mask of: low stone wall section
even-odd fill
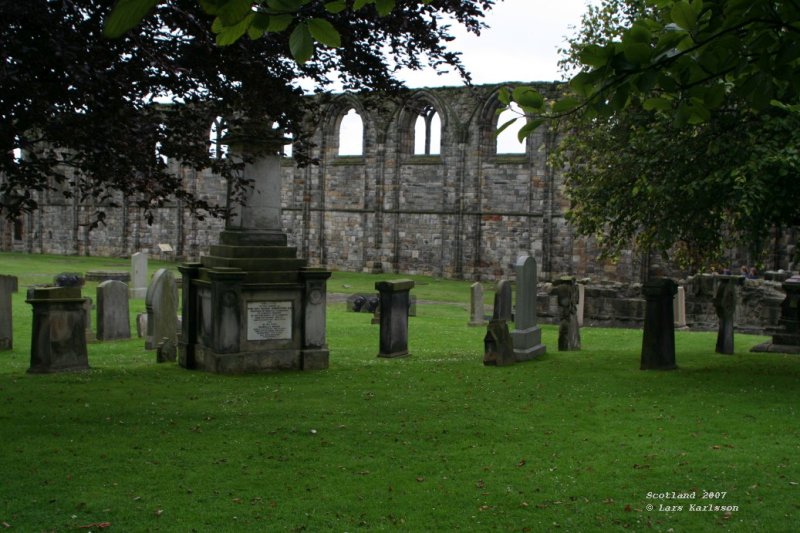
[[[585,287],[584,326],[642,328],[644,323],[645,305],[640,284],[604,283],[594,283],[589,280],[581,280]],[[781,312],[780,306],[785,297],[781,282],[761,279],[745,279],[737,289],[737,303],[735,319],[735,330],[740,333],[769,334],[769,329],[777,326]],[[713,299],[718,283],[715,275],[698,275],[677,282],[686,289],[686,324],[691,330],[712,331],[718,328],[718,318],[714,308]],[[558,323],[558,304],[550,283],[541,283],[538,289],[538,318],[541,323]]]

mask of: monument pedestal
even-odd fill
[[[46,287],[29,289],[27,302],[33,306],[33,319],[30,367],[28,373],[44,373],[89,370],[86,335],[86,314],[84,308],[86,299],[81,296],[81,289],[77,287]]]
[[[779,321],[779,327],[772,330],[772,341],[760,344],[752,348],[751,352],[800,353],[800,276],[794,276],[782,283],[782,287],[786,293],[786,297],[781,305],[781,317]]]
[[[643,335],[640,368],[644,370],[673,370],[677,368],[675,354],[673,303],[674,296],[677,292],[677,285],[673,280],[666,278],[654,278],[646,282],[642,287],[642,292],[646,300],[646,311]]]
[[[328,368],[329,355],[325,333],[326,280],[331,276],[329,271],[307,268],[305,260],[297,259],[295,248],[285,246],[272,239],[265,245],[258,245],[250,238],[241,246],[238,232],[226,231],[221,234],[221,245],[211,246],[211,254],[202,258],[202,262],[183,265],[180,269],[183,276],[184,298],[181,340],[179,344],[179,364],[184,367],[204,370],[212,372],[237,374],[289,369],[294,370],[315,370]]]
[[[379,322],[380,326],[379,357],[390,358],[408,356],[408,320],[410,304],[410,291],[414,286],[414,280],[376,281],[375,288],[379,291],[380,305],[380,315]]]

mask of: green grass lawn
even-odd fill
[[[737,334],[735,356],[714,354],[715,333],[677,332],[677,372],[638,371],[641,333],[635,330],[584,328],[582,352],[557,353],[557,328],[543,326],[548,353],[536,361],[500,368],[482,366],[483,328],[467,328],[468,283],[418,278],[417,297],[441,303],[418,305],[418,316],[409,320],[411,358],[378,359],[378,331],[367,314],[346,313],[342,302],[330,304],[328,314],[329,370],[229,376],[187,371],[172,364],[155,364],[155,352],[145,352],[142,339],[89,345],[90,372],[28,376],[31,312],[24,300],[24,283],[47,281],[59,271],[127,268],[126,260],[0,254],[0,273],[20,275],[21,293],[14,295],[15,350],[0,353],[0,526],[19,531],[78,531],[81,526],[110,523],[109,531],[622,531],[797,531],[800,514],[800,420],[797,397],[800,386],[800,357],[747,351],[765,338]],[[370,290],[377,279],[401,277],[335,273],[328,286],[331,292]],[[696,493],[692,500],[648,499],[648,493]],[[735,511],[689,511],[689,504],[737,506]],[[684,508],[670,512],[658,508],[675,504]],[[143,310],[143,301],[133,301],[132,310]],[[94,297],[94,288],[88,285],[83,294]]]

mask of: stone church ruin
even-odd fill
[[[563,195],[563,177],[546,163],[557,142],[554,132],[542,125],[516,151],[504,148],[495,133],[500,119],[498,93],[502,85],[409,90],[394,98],[338,94],[321,107],[312,141],[315,145],[310,153],[320,164],[298,169],[290,156],[282,160],[281,220],[291,246],[312,266],[335,270],[421,274],[461,279],[494,280],[513,275],[515,257],[527,254],[535,258],[543,281],[566,275],[627,283],[642,282],[648,264],[631,251],[614,264],[599,261],[594,241],[577,235],[564,218],[569,203]],[[96,207],[53,191],[37,192],[40,209],[15,221],[0,221],[0,249],[40,253],[127,256],[143,250],[152,256],[192,261],[207,253],[225,224],[223,220],[207,219],[202,222],[192,217],[179,200],[157,210],[154,223],[149,226],[133,202],[119,202],[121,207],[105,206],[106,224],[89,231],[89,223]],[[187,189],[224,205],[227,183],[210,172],[176,167]],[[539,91],[552,94],[558,90],[558,83],[538,83]],[[356,128],[345,129],[343,124],[355,121]]]

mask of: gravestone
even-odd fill
[[[504,366],[514,364],[516,361],[513,348],[513,344],[507,322],[501,319],[491,319],[488,324],[487,328],[487,332],[484,338],[484,353],[483,364],[489,366]]]
[[[131,279],[131,273],[127,271],[110,271],[98,270],[96,271],[87,271],[86,274],[85,279],[89,281],[95,281],[99,283],[106,281],[113,280],[129,283]]]
[[[95,342],[97,339],[94,332],[92,328],[92,315],[93,303],[92,299],[88,297],[84,299],[83,308],[85,316],[85,320],[84,321],[86,329],[86,338],[87,342]]]
[[[11,295],[18,291],[18,281],[17,277],[8,275],[0,275],[0,351],[13,349],[13,332],[12,309]]]
[[[582,327],[584,323],[585,301],[585,289],[586,287],[584,283],[578,283],[577,285],[579,297],[578,301],[577,310],[577,323],[579,327]]]
[[[717,290],[713,301],[715,310],[719,320],[719,324],[716,348],[716,353],[729,354],[734,354],[734,322],[737,299],[737,293],[736,286],[744,283],[744,277],[740,276],[719,276]]]
[[[757,352],[800,353],[800,274],[791,277],[782,283],[782,287],[787,295],[781,304],[781,314],[778,327],[771,330],[773,340],[756,346],[750,351]]]
[[[86,299],[81,297],[80,287],[34,287],[29,289],[27,303],[31,304],[33,312],[32,332],[30,373],[44,373],[85,370],[89,368],[88,361],[84,304]]]
[[[156,363],[173,362],[177,361],[177,348],[175,343],[165,337],[158,345],[157,350],[157,356]]]
[[[146,252],[138,252],[131,255],[131,278],[130,297],[134,299],[145,299],[148,285],[148,256]]]
[[[471,285],[470,320],[467,325],[473,327],[484,326],[487,324],[485,317],[484,296],[484,292],[482,284],[479,281]]]
[[[581,349],[580,330],[578,323],[579,286],[576,282],[576,278],[567,276],[561,278],[553,283],[557,302],[559,309],[559,326],[558,351],[576,351]]]
[[[654,278],[642,284],[642,292],[646,301],[645,319],[643,336],[640,369],[645,370],[655,369],[660,370],[671,370],[677,368],[675,361],[674,319],[673,314],[673,300],[677,290],[677,285],[673,280],[666,278]]]
[[[111,280],[99,284],[96,289],[97,309],[97,331],[96,335],[98,340],[104,340],[127,339],[131,337],[129,301],[129,292],[127,284],[119,281]]]
[[[178,294],[176,281],[174,276],[169,270],[161,268],[155,273],[146,294],[145,303],[147,314],[147,332],[145,340],[145,349],[150,350],[156,349],[159,342],[165,338],[177,344],[177,331]]]
[[[182,264],[182,327],[179,345],[178,363],[184,368],[234,374],[280,370],[318,370],[328,368],[330,353],[326,340],[326,284],[331,272],[308,267],[306,259],[298,258],[296,248],[287,246],[287,237],[282,228],[281,204],[282,162],[278,153],[285,141],[270,129],[253,122],[227,134],[230,160],[243,163],[242,176],[253,185],[244,191],[244,200],[227,219],[218,241],[199,262]],[[254,159],[245,161],[242,153],[259,153]]]
[[[379,291],[380,305],[380,328],[379,357],[389,358],[405,356],[409,355],[408,346],[408,317],[410,302],[409,292],[414,286],[414,281],[410,280],[376,281],[375,288]]]
[[[147,334],[147,312],[138,313],[136,317],[136,326],[137,334],[138,338],[145,338]]]
[[[492,318],[503,320],[509,322],[513,320],[512,307],[512,290],[511,283],[506,280],[500,280],[497,284],[494,298],[493,313]]]
[[[515,330],[510,333],[513,342],[515,358],[519,361],[526,361],[534,359],[545,352],[546,348],[541,342],[541,330],[536,324],[537,316],[536,312],[537,298],[537,266],[533,257],[527,256],[521,256],[516,263],[517,288],[515,320]]]
[[[673,307],[674,323],[676,328],[681,329],[687,328],[686,311],[686,295],[684,286],[679,286],[673,301]]]

